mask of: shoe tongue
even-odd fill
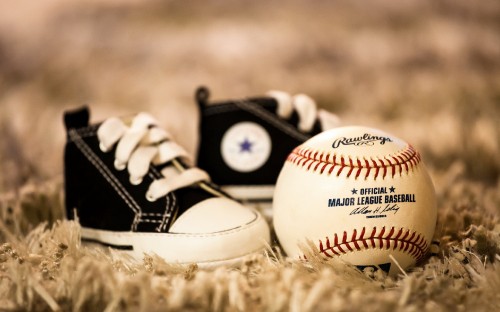
[[[179,208],[178,213],[178,217],[193,206],[207,199],[215,197],[216,196],[212,194],[195,184],[188,186],[178,189],[174,191],[177,204]],[[182,159],[178,158],[171,162],[154,166],[159,171],[168,179],[176,179],[180,175],[182,168],[186,169],[190,167],[185,163]],[[174,161],[177,163],[174,165]]]
[[[175,192],[177,203],[179,208],[178,212],[178,216],[182,215],[185,212],[190,208],[199,203],[205,200],[216,197],[215,196],[202,189],[198,187],[188,187],[176,190]]]

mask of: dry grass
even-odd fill
[[[241,2],[235,1],[134,1],[92,0],[84,3],[50,0],[27,4],[22,1],[0,3],[0,191],[2,195],[0,213],[0,271],[0,309],[15,310],[60,308],[64,310],[268,310],[314,311],[319,310],[478,310],[491,311],[500,309],[500,255],[500,157],[500,3],[496,1],[386,1],[290,1],[286,4],[264,1]],[[321,106],[339,114],[347,124],[361,124],[382,128],[410,142],[421,151],[434,179],[439,199],[439,221],[436,236],[441,242],[441,250],[407,275],[394,280],[377,275],[370,278],[338,264],[315,262],[310,266],[284,260],[278,255],[256,256],[237,269],[222,268],[212,271],[175,267],[147,256],[143,263],[133,263],[121,256],[79,246],[77,225],[56,220],[62,219],[60,179],[64,138],[61,111],[84,102],[91,103],[95,120],[140,110],[154,113],[192,153],[195,149],[197,117],[192,97],[198,84],[207,84],[216,98],[242,97],[276,89],[311,94]]]
[[[158,310],[273,311],[353,311],[366,310],[389,311],[418,311],[423,310],[452,311],[494,311],[500,309],[500,226],[496,217],[485,212],[487,205],[499,206],[500,198],[498,190],[471,187],[459,174],[440,177],[454,185],[442,191],[444,196],[439,215],[439,227],[435,238],[441,242],[441,248],[417,267],[395,279],[384,276],[381,272],[366,271],[362,272],[338,262],[325,262],[314,250],[314,244],[305,248],[309,262],[304,264],[284,258],[276,244],[263,255],[254,255],[236,268],[221,267],[214,270],[200,270],[195,265],[182,267],[165,263],[162,259],[151,255],[145,255],[142,262],[137,262],[120,253],[80,245],[80,227],[75,222],[59,221],[62,213],[60,182],[46,183],[38,187],[25,187],[17,194],[4,195],[0,202],[0,239],[5,242],[0,247],[0,304],[5,310],[74,310],[78,311],[101,310],[154,311]],[[33,225],[41,220],[46,220],[53,225]],[[42,215],[34,211],[35,207],[50,214]],[[464,195],[464,188],[470,191]]]

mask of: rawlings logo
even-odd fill
[[[337,148],[341,145],[350,145],[361,146],[365,145],[372,146],[376,143],[375,142],[379,141],[380,145],[384,145],[387,142],[392,142],[392,140],[388,137],[377,136],[366,133],[363,136],[347,138],[348,137],[342,137],[335,140],[332,145],[333,148]]]

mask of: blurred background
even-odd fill
[[[12,190],[27,183],[60,178],[63,169],[62,158],[65,136],[62,120],[63,111],[88,103],[92,110],[92,120],[100,121],[108,117],[143,111],[151,112],[191,152],[195,151],[198,117],[194,97],[195,88],[202,84],[210,88],[213,99],[239,98],[262,94],[271,89],[310,94],[321,107],[338,114],[346,124],[359,124],[381,128],[409,141],[420,150],[432,172],[459,170],[470,180],[486,185],[500,185],[500,0],[425,0],[394,1],[385,0],[299,1],[193,1],[90,0],[86,1],[46,0],[42,1],[0,1],[0,191]]]

